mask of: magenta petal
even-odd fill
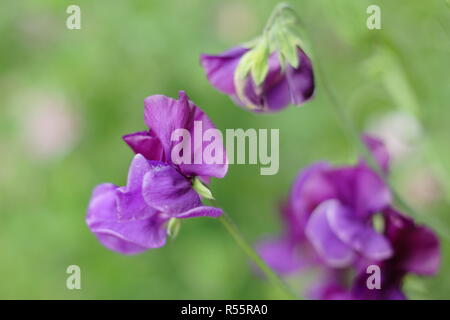
[[[283,69],[280,64],[278,53],[274,51],[270,56],[268,62],[268,73],[262,85],[256,86],[251,75],[248,76],[244,85],[244,94],[246,99],[259,108],[253,111],[260,112],[273,112],[278,111],[288,106],[289,104],[300,105],[312,98],[314,91],[314,78],[311,61],[303,51],[298,48],[298,55],[300,63],[296,69],[288,65]]]
[[[144,176],[143,183],[143,196],[147,204],[151,207],[169,216],[176,216],[189,210],[198,207],[202,205],[199,195],[194,191],[190,182],[174,168],[168,165],[164,165],[159,167],[155,167]]]
[[[356,206],[355,208],[359,214],[363,216],[367,213],[374,213],[384,210],[391,202],[391,195],[388,187],[374,171],[364,166],[359,166],[357,169],[357,179],[355,183]]]
[[[330,210],[335,210],[335,207],[339,205],[337,201],[333,200],[328,200],[321,204],[312,214],[307,224],[305,232],[307,237],[318,253],[325,261],[329,266],[338,268],[348,266],[352,263],[355,257],[352,249],[338,238],[329,225],[327,212]]]
[[[364,143],[369,149],[371,151],[372,155],[377,162],[381,169],[386,173],[389,171],[390,156],[386,147],[382,141],[369,135],[363,134],[362,139]]]
[[[208,141],[203,142],[203,134],[209,129],[215,129],[214,125],[204,112],[191,101],[183,91],[180,92],[179,100],[175,100],[164,96],[154,96],[148,97],[145,101],[145,120],[147,124],[159,139],[163,147],[165,156],[168,162],[172,164],[171,157],[172,148],[180,142],[171,140],[171,135],[177,129],[184,129],[189,132],[191,140],[191,152],[188,163],[177,164],[184,175],[189,176],[216,177],[220,178],[225,176],[228,168],[225,151],[222,141],[218,141],[217,150],[221,152],[223,158],[218,163],[206,164],[203,157],[205,148],[212,142]],[[197,122],[199,137],[195,135],[195,122]],[[199,160],[197,165],[194,155],[198,155]]]
[[[276,271],[281,274],[289,274],[297,271],[305,265],[305,261],[300,258],[296,251],[296,244],[287,237],[278,238],[265,240],[259,243],[256,248],[261,257],[270,267]]]
[[[151,169],[150,162],[144,158],[141,154],[136,154],[130,166],[128,175],[127,184],[126,186],[117,188],[117,210],[118,214],[117,219],[121,220],[142,219],[147,217],[150,215],[155,213],[155,210],[151,208],[146,204],[142,195],[142,184],[144,175]]]
[[[164,161],[163,154],[163,150],[160,142],[156,136],[150,131],[143,131],[130,134],[123,136],[123,139],[130,147],[136,154],[142,154],[147,160]]]
[[[391,197],[389,189],[378,175],[378,174],[363,164],[352,167],[345,167],[329,170],[327,174],[330,180],[333,184],[337,192],[338,198],[342,204],[350,208],[356,212],[356,216],[361,219],[367,219],[375,213],[383,210],[391,203]]]
[[[129,220],[119,219],[120,215],[117,204],[117,187],[110,184],[102,184],[95,189],[88,208],[88,214],[86,220],[88,227],[96,236],[103,245],[112,250],[124,254],[136,254],[151,248],[155,248],[165,245],[166,230],[162,227],[167,220],[162,218],[156,214],[149,215],[139,219],[131,219]]]
[[[326,267],[322,268],[318,274],[318,278],[313,284],[308,291],[307,297],[311,299],[326,300],[348,300],[352,298],[350,290],[345,286],[346,280],[346,269],[335,269]]]
[[[393,253],[390,243],[383,235],[376,232],[371,225],[364,221],[359,220],[352,212],[337,203],[333,208],[327,211],[328,221],[331,228],[339,238],[342,241],[354,249],[367,258],[376,261],[383,260],[389,258]]]
[[[310,289],[308,293],[308,298],[315,300],[350,300],[352,299],[350,291],[346,288],[339,284],[332,283],[328,284],[323,284],[317,285]]]
[[[389,209],[385,212],[387,217],[386,226],[386,234],[394,246],[395,254],[393,262],[397,268],[406,272],[411,272],[420,275],[433,275],[438,271],[441,258],[439,240],[432,230],[424,226],[416,225],[412,219],[403,215],[393,209]]]
[[[353,299],[360,300],[404,300],[407,298],[401,290],[402,281],[401,277],[403,276],[402,274],[400,278],[394,274],[389,269],[385,269],[384,265],[381,265],[381,289],[368,289],[367,284],[368,275],[365,268],[357,275],[353,283],[351,290],[352,295]]]
[[[193,120],[193,115],[190,110],[188,102],[184,99],[180,101],[161,95],[154,95],[146,98],[144,101],[145,109],[144,114],[145,122],[150,129],[159,140],[163,148],[167,160],[170,160],[172,147],[174,143],[171,140],[171,136],[174,130],[187,128]]]
[[[264,89],[266,93],[266,103],[269,109],[274,111],[282,108],[290,104],[296,105],[300,105],[312,98],[314,91],[314,78],[311,61],[307,55],[302,50],[298,49],[298,52],[300,63],[296,69],[289,65],[286,68],[284,77],[277,81],[275,81],[269,77],[277,78],[279,76],[275,73],[269,74],[264,85]],[[268,63],[272,63],[270,59]],[[274,57],[278,60],[278,57]]]
[[[241,57],[249,50],[242,47],[235,47],[217,55],[210,55],[202,54],[200,57],[200,61],[206,73],[209,82],[218,90],[229,95],[234,95],[236,92],[234,84],[234,73]]]
[[[331,167],[327,162],[320,162],[306,168],[300,172],[295,181],[290,193],[290,201],[293,211],[305,216],[308,217],[311,212],[321,203],[326,200],[337,197],[334,187],[327,178],[326,173]]]
[[[207,177],[223,178],[226,174],[228,169],[228,163],[226,157],[226,152],[222,141],[218,141],[217,145],[218,147],[216,151],[223,155],[219,163],[206,164],[205,159],[205,150],[210,143],[214,143],[214,141],[205,141],[197,145],[194,140],[195,134],[195,130],[192,125],[187,128],[190,132],[192,140],[191,139],[192,152],[195,154],[202,154],[203,156],[202,163],[196,164],[194,161],[189,164],[180,163],[179,167],[184,174],[190,176],[197,176],[204,177],[203,180]],[[213,123],[205,113],[184,95],[184,96],[180,94],[180,101],[185,98],[188,102],[193,116],[193,120],[201,124],[201,135],[203,136],[205,132],[211,129],[215,130],[216,129]],[[194,159],[194,155],[192,155],[192,159]]]
[[[177,215],[177,218],[186,218],[205,217],[217,217],[221,216],[223,212],[222,209],[214,207],[206,206],[199,206],[182,213],[182,214]]]

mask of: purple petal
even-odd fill
[[[373,214],[383,210],[390,204],[391,200],[390,191],[379,176],[372,170],[363,164],[357,166],[337,168],[333,170],[329,170],[327,174],[330,180],[334,185],[338,195],[338,198],[342,204],[353,209],[361,219],[368,219]]]
[[[295,69],[289,65],[283,70],[280,65],[278,53],[275,52],[271,54],[268,61],[269,69],[266,78],[261,86],[256,86],[251,76],[248,76],[244,85],[244,94],[246,99],[252,104],[259,107],[255,112],[273,112],[278,111],[288,106],[289,104],[300,105],[312,98],[314,90],[314,77],[311,62],[307,56],[302,50],[298,49],[298,54],[300,61],[299,67]]]
[[[202,205],[200,197],[193,189],[189,180],[177,171],[174,167],[167,165],[164,165],[152,168],[145,176],[143,180],[143,196],[147,205],[169,216],[173,217],[192,209]]]
[[[384,173],[388,173],[389,170],[390,156],[387,149],[382,141],[374,137],[365,134],[361,137],[364,143],[369,149],[380,167],[384,172]]]
[[[127,184],[126,186],[117,188],[117,211],[118,215],[116,219],[121,220],[142,219],[157,212],[146,204],[142,195],[142,184],[144,175],[151,170],[150,162],[144,158],[141,154],[136,154],[130,166],[128,175]]]
[[[206,217],[217,217],[221,216],[223,212],[222,209],[214,207],[204,206],[199,206],[177,215],[177,218],[183,219],[185,218]]]
[[[368,289],[367,284],[367,280],[370,274],[366,273],[366,268],[364,268],[357,274],[351,289],[352,297],[357,300],[405,300],[406,298],[401,290],[402,280],[401,278],[403,275],[400,277],[387,268],[385,264],[380,265],[381,275],[381,289]]]
[[[200,57],[200,61],[206,73],[209,82],[218,90],[229,95],[235,95],[236,92],[234,84],[234,73],[241,57],[249,50],[242,47],[235,47],[217,55],[210,55],[202,54]]]
[[[281,274],[289,274],[297,271],[306,264],[297,253],[296,248],[296,244],[286,237],[271,239],[265,240],[261,242],[257,245],[257,251],[261,257],[270,267],[276,271]]]
[[[193,114],[192,114],[188,103],[185,98],[180,101],[161,95],[152,95],[154,96],[147,97],[144,102],[145,107],[144,116],[146,124],[159,140],[163,148],[167,160],[170,160],[171,152],[174,142],[171,141],[171,134],[177,129],[183,129],[188,127],[193,120]]]
[[[433,275],[438,271],[441,257],[439,240],[432,230],[423,226],[416,225],[413,220],[390,208],[385,211],[386,217],[386,235],[393,244],[395,255],[392,262],[397,269],[422,275]]]
[[[343,242],[350,246],[364,256],[375,261],[379,261],[389,258],[392,254],[392,249],[388,240],[382,235],[376,232],[370,224],[357,218],[354,213],[337,203],[333,208],[327,211],[328,222],[331,228],[339,238]]]
[[[156,136],[155,137],[152,131],[143,131],[130,134],[123,136],[123,139],[130,147],[136,154],[142,154],[147,160],[163,161],[165,160],[163,156],[163,150],[160,142]]]
[[[290,104],[300,105],[312,98],[314,91],[314,78],[312,66],[310,59],[302,50],[298,49],[298,54],[300,63],[297,69],[295,69],[289,65],[286,68],[284,77],[276,81],[279,76],[277,73],[269,74],[264,85],[264,90],[266,93],[266,104],[270,110],[275,111],[280,109]],[[269,64],[274,63],[269,60]]]
[[[349,289],[344,286],[346,276],[345,272],[340,269],[336,269],[324,268],[319,275],[319,279],[314,284],[308,291],[307,298],[318,300],[350,300],[352,297]]]
[[[322,257],[329,266],[337,268],[349,266],[353,261],[355,257],[353,250],[339,239],[330,227],[327,212],[330,210],[334,210],[338,203],[336,200],[328,200],[323,203],[312,213],[305,230],[307,237],[320,256]]]
[[[171,135],[177,129],[186,129],[190,133],[191,141],[191,153],[189,163],[183,163],[178,165],[183,174],[190,176],[216,177],[220,178],[225,176],[228,168],[225,151],[222,141],[217,142],[218,148],[223,156],[219,164],[205,164],[202,157],[197,165],[195,162],[195,155],[203,155],[205,149],[211,142],[202,139],[206,130],[215,128],[213,124],[203,111],[190,101],[185,93],[181,91],[178,101],[164,96],[151,96],[145,99],[145,122],[151,129],[159,139],[164,149],[165,158],[171,163],[171,155],[172,149],[178,142],[171,141]],[[194,122],[196,120],[199,127],[198,132],[200,136],[196,138]],[[200,143],[195,143],[195,139],[200,140]]]
[[[298,214],[308,218],[310,214],[318,205],[326,200],[337,197],[334,189],[334,185],[327,178],[326,173],[331,167],[328,163],[320,162],[306,168],[300,172],[295,181],[290,193],[290,203],[293,211]]]
[[[180,164],[179,167],[184,174],[190,176],[201,176],[205,182],[209,176],[210,177],[222,178],[226,175],[228,168],[228,163],[226,157],[226,153],[222,139],[216,143],[218,147],[216,151],[223,155],[220,163],[214,164],[206,164],[203,157],[201,164],[197,164],[192,161],[191,164]],[[204,136],[205,132],[210,129],[216,129],[214,125],[207,115],[191,101],[187,100],[193,113],[193,118],[197,123],[201,123],[201,135]],[[215,141],[205,141],[197,145],[194,140],[195,134],[195,129],[191,123],[191,127],[186,128],[190,131],[192,140],[191,139],[192,152],[205,155],[205,150],[210,143],[215,143]],[[182,96],[180,94],[180,100],[182,100]],[[194,159],[194,154],[191,158]],[[187,99],[187,96],[183,96]]]
[[[356,202],[356,210],[364,216],[367,213],[374,213],[384,210],[391,202],[391,195],[388,187],[374,171],[364,166],[360,166],[356,169],[357,173],[355,185]]]
[[[89,205],[86,221],[89,228],[96,236],[103,245],[112,250],[124,254],[134,254],[139,253],[147,249],[160,247],[165,244],[166,232],[164,225],[167,220],[156,214],[152,214],[144,216],[140,219],[131,219],[129,220],[119,219],[120,213],[118,212],[117,195],[117,187],[110,184],[103,184],[95,189]]]
[[[351,300],[351,295],[348,289],[341,285],[337,284],[326,284],[324,285],[316,286],[309,291],[308,298],[315,300]]]

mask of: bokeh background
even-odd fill
[[[143,129],[143,99],[154,93],[175,97],[181,88],[210,116],[219,128],[280,128],[280,170],[276,176],[261,176],[257,165],[231,165],[227,178],[212,182],[214,195],[252,242],[277,233],[281,228],[277,208],[300,169],[315,161],[325,159],[337,164],[356,162],[357,154],[319,81],[314,100],[300,108],[291,107],[280,113],[271,115],[255,115],[235,107],[228,97],[214,90],[208,83],[198,62],[200,53],[217,53],[258,36],[277,1],[243,0],[98,1],[4,0],[0,2],[0,254],[0,298],[49,299],[109,298],[160,299],[250,299],[279,297],[272,287],[255,275],[246,258],[219,222],[213,219],[190,219],[183,223],[179,237],[164,247],[136,256],[122,256],[103,248],[85,226],[85,212],[92,188],[101,181],[124,185],[132,153],[121,140],[121,135]],[[395,187],[419,213],[416,219],[439,229],[443,258],[440,274],[432,278],[409,277],[405,285],[409,298],[437,299],[450,298],[449,194],[450,150],[450,89],[450,9],[444,0],[373,0],[297,0],[290,2],[306,24],[316,56],[313,62],[321,68],[343,106],[355,121],[359,130],[372,132],[385,139],[394,157],[392,176]],[[66,268],[72,264],[81,266],[82,290],[66,289]],[[380,5],[382,12],[382,30],[368,30],[366,8],[371,4]],[[68,30],[66,9],[71,3],[81,6],[81,30]],[[291,281],[296,285],[310,280],[306,274]]]

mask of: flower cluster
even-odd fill
[[[172,149],[175,142],[171,139],[172,132],[177,129],[193,130],[194,121],[202,121],[204,131],[215,126],[203,111],[190,100],[184,92],[180,92],[178,100],[159,95],[150,96],[144,100],[145,107],[144,118],[149,130],[126,135],[122,138],[136,154],[129,168],[127,184],[121,187],[108,183],[101,184],[94,189],[88,209],[87,224],[90,229],[107,248],[125,254],[139,253],[147,249],[161,247],[166,243],[168,221],[172,219],[180,219],[203,216],[218,217],[223,213],[221,209],[203,205],[196,186],[202,184],[198,181],[208,182],[210,177],[223,178],[227,171],[227,164],[174,164],[171,160]],[[195,150],[192,150],[192,158]]]
[[[287,274],[300,271],[312,266],[321,271],[318,282],[310,289],[309,296],[316,299],[401,299],[405,297],[401,290],[403,277],[409,273],[420,275],[432,275],[437,271],[440,260],[439,242],[435,234],[426,227],[415,224],[413,220],[393,208],[389,189],[377,173],[368,166],[364,161],[360,160],[356,165],[343,167],[334,167],[324,162],[317,163],[307,168],[300,173],[292,187],[287,203],[283,208],[282,212],[286,227],[282,235],[275,239],[263,241],[259,245],[259,252],[269,265],[282,274]],[[365,135],[364,141],[371,150],[379,165],[387,174],[389,162],[389,156],[382,143],[374,138]],[[372,289],[367,286],[367,267],[373,265],[378,266],[381,271],[380,289]]]
[[[326,162],[315,163],[301,172],[292,187],[288,200],[281,210],[285,226],[283,233],[275,239],[268,239],[258,244],[258,251],[267,264],[280,274],[289,275],[312,267],[320,271],[316,283],[309,289],[309,297],[316,299],[403,299],[402,285],[405,275],[412,274],[424,276],[434,274],[440,265],[440,246],[437,236],[427,227],[416,224],[413,220],[394,208],[390,189],[382,177],[362,159],[356,165],[336,167]],[[179,219],[204,216],[217,217],[222,214],[222,209],[203,205],[201,197],[211,197],[207,184],[212,177],[221,178],[227,174],[227,162],[209,164],[199,163],[193,158],[207,149],[207,142],[183,141],[195,147],[182,149],[182,158],[192,160],[180,163],[173,161],[172,153],[181,153],[172,134],[181,128],[189,133],[188,139],[195,139],[196,123],[201,123],[202,134],[215,127],[210,119],[181,91],[177,100],[160,95],[146,97],[144,117],[148,130],[125,135],[123,139],[135,154],[130,166],[126,186],[118,186],[108,183],[101,184],[95,188],[90,201],[86,220],[89,228],[103,245],[112,250],[124,254],[134,254],[164,245],[168,234],[175,232]],[[236,104],[258,113],[279,111],[291,104],[301,105],[313,97],[315,87],[312,63],[300,37],[295,30],[299,24],[292,9],[282,4],[274,12],[262,35],[248,44],[235,47],[218,55],[201,55],[200,60],[209,81],[216,89],[230,96]],[[363,140],[377,162],[383,176],[388,174],[390,157],[382,142],[365,135]],[[375,266],[382,271],[378,289],[367,286],[367,270]],[[220,155],[226,155],[221,141],[216,141]],[[255,259],[256,254],[248,254],[259,264],[261,259]]]

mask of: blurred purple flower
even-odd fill
[[[389,257],[392,253],[391,247],[386,238],[375,230],[372,224],[372,217],[390,204],[390,195],[389,191],[377,174],[364,163],[360,163],[354,166],[344,167],[333,167],[326,163],[318,163],[311,166],[301,172],[293,185],[289,199],[288,222],[288,241],[300,242],[304,247],[306,242],[313,247],[319,258],[329,266],[339,268],[352,265],[358,257],[362,256],[371,259],[381,260]]]
[[[251,74],[247,75],[242,83],[237,83],[236,70],[244,55],[251,50],[243,47],[235,47],[218,55],[212,55],[202,54],[200,59],[209,81],[216,89],[230,96],[238,106],[249,107],[254,112],[273,112],[278,111],[286,107],[290,104],[301,105],[313,97],[314,89],[314,76],[311,62],[309,58],[302,49],[297,46],[298,66],[294,67],[289,64],[283,66],[280,60],[280,54],[276,52],[271,53],[267,60],[268,68],[267,74],[261,84],[257,84]]]
[[[323,162],[317,163],[302,171],[294,183],[288,200],[287,209],[283,210],[283,215],[286,226],[282,236],[274,240],[266,240],[258,245],[259,252],[265,261],[279,273],[288,274],[309,266],[315,266],[323,274],[309,292],[310,297],[316,299],[365,299],[371,297],[383,299],[401,297],[401,280],[406,273],[410,272],[425,275],[435,273],[439,263],[439,243],[435,235],[427,228],[415,226],[412,220],[398,213],[391,208],[391,198],[389,190],[380,177],[361,160],[357,165],[345,167],[335,167]],[[389,163],[389,156],[380,140],[364,135],[363,140],[371,150],[380,167],[387,173]],[[369,290],[366,286],[366,264],[382,264],[383,281],[382,290]],[[385,220],[385,231],[376,231],[373,220],[375,216]],[[353,269],[360,275],[353,281],[347,281]]]
[[[433,275],[438,271],[440,263],[440,245],[437,237],[432,230],[426,227],[415,224],[412,219],[391,208],[387,208],[383,213],[385,218],[385,234],[393,246],[394,254],[391,258],[383,261],[368,261],[367,264],[378,265],[381,271],[381,290],[368,290],[366,283],[367,275],[364,268],[357,277],[352,289],[352,296],[356,299],[385,299],[394,300],[407,298],[401,289],[404,276],[410,273],[422,276],[429,276]]]
[[[202,121],[205,130],[214,127],[212,123],[204,113],[188,99],[184,92],[180,92],[180,100],[175,100],[160,95],[148,97],[145,101],[145,122],[152,129],[145,132],[139,132],[123,137],[136,154],[129,168],[127,186],[119,187],[108,183],[97,186],[94,191],[88,208],[87,221],[88,226],[103,245],[112,250],[124,254],[136,254],[148,249],[160,247],[165,244],[167,235],[167,224],[171,218],[187,218],[205,216],[216,217],[221,215],[222,209],[204,206],[199,195],[193,188],[193,180],[200,175],[205,181],[211,177],[223,177],[227,171],[227,165],[189,164],[174,165],[171,160],[171,151],[174,142],[169,139],[173,130],[183,128],[192,131],[194,120]]]
[[[440,249],[439,240],[432,230],[424,226],[419,226],[410,218],[389,207],[383,211],[385,227],[384,233],[393,248],[393,254],[389,259],[377,261],[362,259],[351,268],[336,269],[324,267],[324,274],[309,292],[309,296],[314,299],[331,300],[353,299],[358,300],[402,300],[407,298],[401,289],[404,277],[410,273],[422,276],[430,276],[436,273],[440,264]],[[380,289],[368,289],[367,282],[369,275],[366,271],[369,265],[380,267]]]

